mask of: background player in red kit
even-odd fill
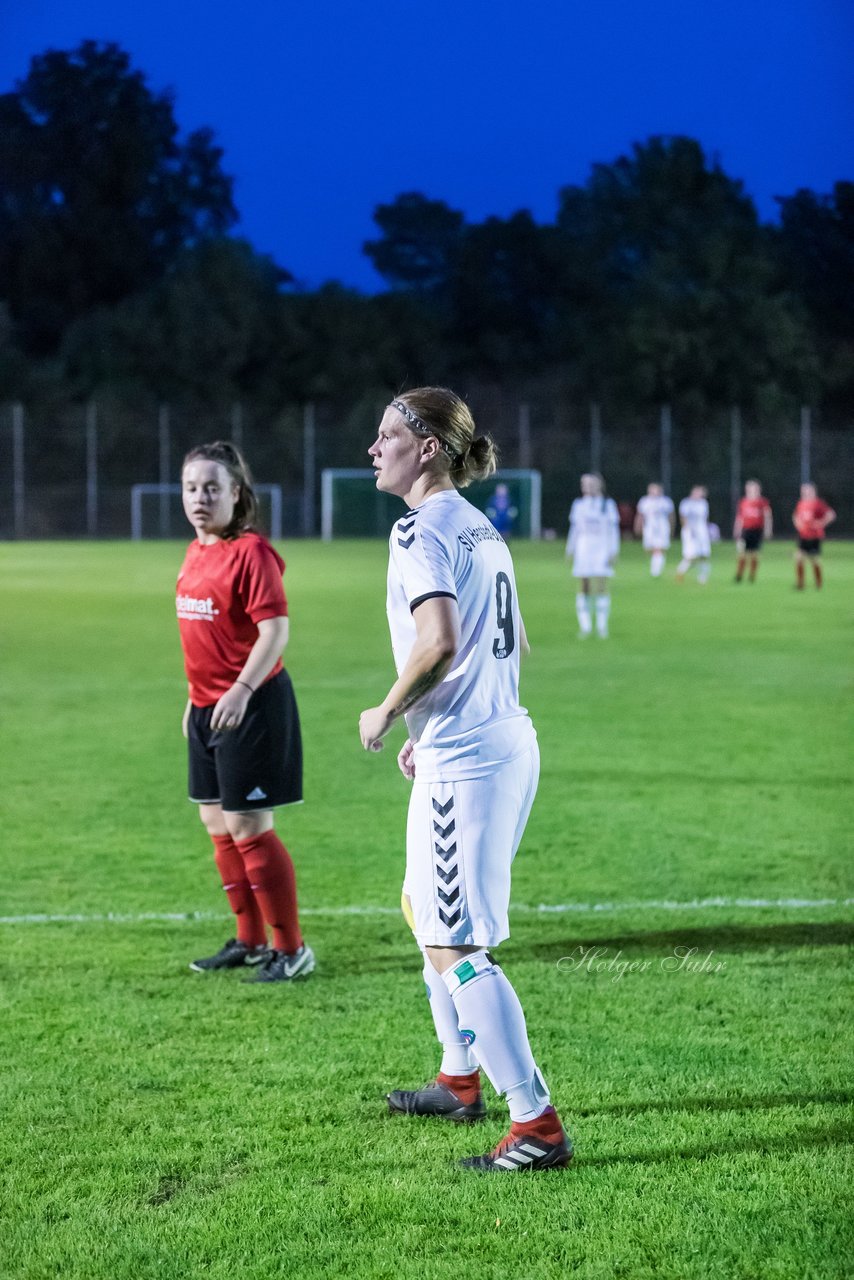
[[[201,971],[252,965],[259,968],[252,981],[284,981],[307,976],[315,967],[314,953],[303,943],[298,920],[295,874],[290,855],[273,829],[273,808],[302,800],[302,755],[299,719],[291,683],[280,659],[288,638],[287,606],[282,579],[284,563],[271,545],[251,527],[257,507],[248,468],[236,447],[219,441],[193,449],[184,460],[181,479],[184,510],[196,533],[178,577],[176,605],[189,689],[183,726],[189,749],[189,793],[212,840],[215,860],[236,921],[237,934],[214,955],[192,962],[190,968]],[[265,925],[273,931],[271,949]]]
[[[737,583],[742,581],[745,568],[749,560],[749,582],[755,581],[763,539],[772,537],[773,521],[770,503],[761,493],[761,484],[756,480],[748,480],[745,485],[745,496],[739,501],[733,531],[733,538],[737,541],[739,550],[735,579]]]
[[[816,486],[810,482],[800,486],[800,499],[793,514],[793,522],[798,534],[798,545],[795,555],[796,577],[796,586],[799,590],[804,588],[804,560],[807,556],[812,564],[816,587],[821,588],[823,579],[820,556],[826,528],[836,517],[836,512],[827,504],[817,496]]]

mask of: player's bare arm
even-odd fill
[[[459,615],[456,600],[448,597],[433,597],[420,603],[413,613],[416,629],[416,639],[404,669],[381,704],[365,710],[360,717],[360,737],[365,750],[380,750],[382,745],[381,741],[396,720],[441,682],[448,670],[459,645],[460,635]]]
[[[526,656],[530,654],[531,650],[523,619],[520,613],[519,621],[520,637],[520,652]]]
[[[286,615],[262,620],[257,625],[259,634],[236,681],[217,703],[211,716],[211,728],[217,731],[235,730],[242,723],[251,696],[269,674],[280,658],[287,644],[289,633],[289,620]]]

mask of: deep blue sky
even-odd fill
[[[585,182],[594,161],[611,161],[654,132],[695,136],[753,196],[763,219],[775,216],[774,198],[805,186],[826,193],[838,178],[854,179],[854,5],[851,0],[465,0],[228,0],[0,0],[0,92],[26,74],[31,56],[48,48],[71,48],[86,37],[119,42],[156,90],[172,87],[182,130],[210,125],[225,151],[224,166],[235,178],[242,233],[311,287],[332,278],[369,290],[379,283],[360,247],[373,233],[372,208],[409,189],[445,200],[474,220],[527,207],[540,221],[553,219],[559,186]]]

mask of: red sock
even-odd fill
[[[816,587],[821,588],[823,579],[822,576],[822,569],[820,564],[816,559],[813,563],[813,568]]]
[[[749,573],[749,580],[753,581],[755,580],[758,567],[758,561],[756,557],[752,557],[750,562]]]
[[[211,835],[214,846],[214,856],[230,906],[236,918],[237,940],[249,946],[266,945],[266,933],[262,916],[246,875],[243,859],[231,836],[227,835]]]
[[[511,1131],[514,1136],[522,1134],[535,1135],[542,1137],[546,1141],[559,1141],[563,1134],[563,1127],[554,1107],[548,1106],[542,1114],[529,1121],[513,1121],[511,1127]]]
[[[746,557],[740,556],[737,562],[736,579],[740,581],[743,575],[746,561]]]
[[[293,864],[288,851],[274,831],[270,830],[257,836],[235,842],[242,856],[251,888],[265,921],[272,929],[274,949],[291,954],[303,945],[298,919],[296,882]]]
[[[801,561],[796,564],[796,584],[798,588],[803,588],[804,584],[804,569],[803,562]]]
[[[477,1101],[481,1094],[481,1086],[479,1070],[475,1068],[474,1072],[463,1075],[449,1075],[440,1071],[437,1077],[437,1082],[452,1090],[463,1103],[468,1104]]]

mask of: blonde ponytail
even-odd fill
[[[496,471],[498,463],[497,445],[488,434],[475,437],[475,423],[468,405],[450,388],[426,386],[406,392],[391,403],[401,411],[410,430],[419,436],[432,435],[438,439],[442,452],[439,456],[448,468],[448,473],[455,487],[464,488],[475,480],[487,478]]]

